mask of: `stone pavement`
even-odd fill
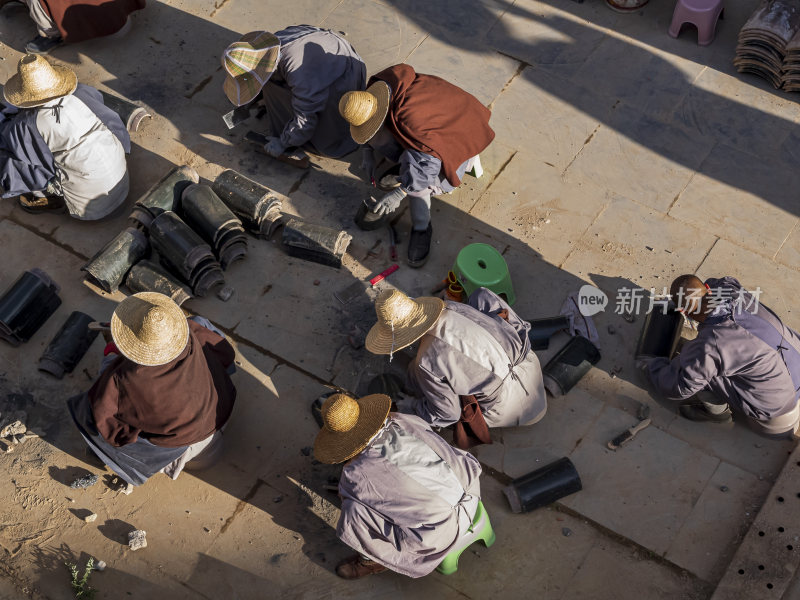
[[[62,285],[63,307],[28,344],[16,349],[0,344],[0,411],[23,407],[39,438],[0,458],[0,577],[0,597],[70,598],[65,562],[101,558],[109,567],[90,578],[102,598],[291,598],[387,597],[607,599],[709,598],[787,459],[793,445],[762,440],[740,425],[719,429],[687,422],[651,399],[633,376],[632,354],[643,319],[628,323],[610,309],[596,318],[603,358],[570,394],[551,401],[546,418],[532,428],[497,431],[494,444],[475,451],[485,466],[482,494],[499,539],[490,550],[477,546],[463,555],[458,574],[413,580],[389,573],[351,584],[334,577],[332,567],[349,552],[334,536],[338,499],[323,489],[338,468],[316,464],[308,453],[317,429],[307,408],[313,398],[333,385],[362,394],[370,377],[387,368],[386,361],[351,347],[371,323],[369,294],[344,308],[331,293],[390,264],[385,232],[358,232],[351,218],[369,188],[357,177],[358,155],[343,161],[316,159],[314,169],[302,173],[253,153],[239,143],[247,125],[228,132],[219,116],[230,109],[221,91],[220,53],[241,32],[307,22],[342,31],[366,60],[369,73],[401,61],[459,84],[490,106],[497,138],[482,157],[486,173],[435,203],[433,259],[419,272],[403,266],[388,282],[414,295],[425,294],[443,277],[462,245],[483,240],[502,251],[512,271],[520,314],[531,319],[557,314],[565,297],[588,281],[614,298],[621,287],[661,288],[684,271],[708,277],[734,274],[797,329],[798,260],[800,249],[797,160],[800,156],[800,109],[795,98],[735,72],[731,62],[738,31],[754,4],[730,1],[713,45],[700,49],[691,30],[675,41],[666,34],[674,3],[654,0],[640,13],[618,16],[599,1],[456,0],[174,0],[148,3],[125,38],[61,47],[52,57],[75,68],[81,81],[149,105],[155,115],[133,137],[131,202],[174,164],[190,164],[206,179],[233,167],[288,196],[285,211],[349,231],[355,236],[342,271],[286,257],[276,243],[252,240],[249,256],[228,271],[237,293],[227,304],[213,298],[189,301],[186,308],[212,318],[238,346],[238,399],[221,464],[200,474],[185,473],[174,483],[159,475],[127,497],[99,485],[76,493],[63,484],[85,468],[81,442],[64,412],[63,399],[89,385],[99,363],[100,341],[72,374],[59,383],[35,371],[37,357],[70,310],[81,309],[100,318],[113,310],[114,300],[83,286],[79,266],[122,227],[125,217],[101,225],[24,214],[10,202],[0,203],[0,283],[7,286],[24,268],[42,267]],[[504,481],[568,455],[582,475],[584,490],[547,509],[512,516],[500,491]],[[0,15],[0,80],[6,81],[34,28],[22,8],[9,4]],[[640,401],[652,406],[654,424],[616,454],[605,447],[606,441],[633,424]],[[123,544],[134,527],[148,531],[148,547],[133,554]],[[567,339],[559,336],[540,357],[544,363]],[[86,509],[99,514],[91,525],[79,517]],[[400,234],[407,240],[406,216]]]

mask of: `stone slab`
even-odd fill
[[[691,226],[661,214],[653,209],[623,198],[616,197],[577,242],[575,249],[563,264],[563,268],[582,278],[588,278],[609,296],[609,305],[617,309],[616,296],[620,288],[638,286],[646,289],[655,288],[659,294],[664,287],[668,287],[673,278],[683,273],[693,272],[714,243],[715,237]],[[642,307],[647,310],[646,299]]]
[[[589,140],[601,121],[607,119],[613,102],[594,94],[591,90],[534,67],[527,67],[511,82],[492,105],[492,117],[490,123],[500,140],[505,144],[526,148],[529,154],[561,171],[565,169]]]
[[[800,178],[797,173],[768,158],[758,157],[722,144],[717,144],[668,213],[672,216],[772,259],[798,221],[798,209],[788,198],[786,191],[800,187]]]
[[[562,600],[637,600],[644,597],[650,600],[670,600],[676,598],[687,600],[702,600],[707,598],[708,588],[690,576],[677,573],[669,566],[660,563],[644,553],[635,549],[615,546],[607,543],[599,543],[591,551],[562,597]]]
[[[791,268],[795,269],[800,262],[800,230],[796,223],[795,227],[786,239],[775,256],[776,261]]]
[[[598,3],[584,3],[578,6],[567,6],[528,0],[514,3],[487,34],[487,42],[498,51],[541,68],[567,76],[575,73],[580,67],[608,38],[605,28],[614,26],[619,17]]]
[[[629,38],[619,38],[609,36],[587,59],[572,77],[573,81],[582,86],[591,88],[593,92],[610,98],[653,118],[667,121],[691,88],[694,81],[704,68],[703,64],[681,59],[668,53],[656,51],[652,46],[637,43]],[[653,132],[652,139],[658,139],[658,132]],[[620,25],[628,24],[620,19]]]
[[[708,582],[715,583],[720,579],[743,537],[756,515],[771,487],[770,483],[725,462],[721,462],[665,556],[670,561]]]
[[[649,115],[641,115],[638,110],[621,104],[615,108],[612,116],[601,125],[565,173],[566,180],[599,185],[614,193],[628,198],[666,213],[675,199],[683,190],[712,148],[714,141],[695,135],[690,135]]]
[[[569,456],[583,441],[604,408],[604,404],[589,393],[574,387],[567,395],[556,399],[548,396],[548,410],[543,420],[533,426],[503,429],[501,435],[504,452],[502,471],[511,478],[516,478],[546,465],[564,456]]]
[[[746,289],[753,290],[761,289],[759,300],[776,312],[786,324],[796,330],[800,329],[800,311],[796,307],[796,300],[800,291],[800,281],[795,270],[765,259],[761,256],[725,240],[720,240],[714,247],[697,270],[697,275],[704,279],[729,275],[735,276]]]
[[[791,599],[784,594],[790,587],[800,564],[800,554],[797,549],[800,538],[797,526],[800,504],[800,448],[795,448],[748,531],[714,593],[711,600],[754,600]]]
[[[726,74],[713,69],[705,69],[695,80],[688,93],[676,109],[674,122],[719,142],[751,153],[755,156],[770,156],[796,126],[800,115],[800,109],[788,95],[778,95],[752,85],[751,79],[744,79],[738,74]]]
[[[607,203],[609,194],[606,190],[592,182],[578,184],[565,182],[557,168],[547,165],[527,152],[521,151],[516,153],[500,175],[495,179],[472,210],[472,215],[500,229],[506,229],[520,241],[534,250],[545,260],[555,265],[560,265],[572,249],[574,241],[586,231]]]
[[[465,48],[452,45],[437,37],[429,36],[411,53],[406,62],[414,67],[417,72],[439,76],[469,92],[485,105],[489,104],[498,96],[505,85],[514,75],[520,67],[520,62],[495,52],[490,48],[480,44],[475,44]]]
[[[657,554],[663,554],[674,540],[719,464],[719,460],[699,452],[687,444],[653,427],[644,430],[626,446],[615,452],[608,449],[605,444],[628,426],[631,416],[617,409],[606,407],[593,427],[570,457],[583,480],[583,490],[562,500],[565,505],[609,529],[641,545]]]

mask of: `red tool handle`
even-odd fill
[[[378,275],[373,278],[369,281],[370,285],[373,286],[382,280],[389,275],[396,271],[400,267],[396,264],[394,264],[388,268]]]

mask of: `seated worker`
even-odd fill
[[[350,125],[350,132],[355,142],[368,145],[363,149],[362,167],[373,184],[381,177],[375,168],[375,152],[385,161],[399,164],[399,185],[378,200],[372,202],[361,226],[369,230],[381,226],[396,212],[405,196],[409,197],[412,227],[407,254],[408,265],[415,268],[423,266],[429,255],[432,236],[430,213],[430,196],[450,192],[460,185],[465,171],[479,178],[482,173],[479,155],[493,140],[494,132],[489,126],[490,111],[473,96],[460,88],[436,76],[417,74],[410,65],[400,64],[388,68],[371,77],[367,91],[354,91],[344,95],[338,109]]]
[[[364,90],[367,70],[363,61],[349,42],[339,35],[330,31],[306,25],[289,27],[274,34],[264,31],[250,32],[224,50],[222,63],[227,75],[223,87],[226,96],[237,108],[259,99],[265,107],[270,130],[265,150],[271,156],[278,157],[289,149],[301,147],[320,155],[338,158],[350,153],[359,146],[349,138],[347,123],[343,121],[338,112],[338,104],[343,94],[350,90]]]
[[[144,8],[146,0],[19,0],[28,7],[31,18],[37,26],[38,35],[26,44],[25,51],[32,54],[46,54],[65,43],[74,43],[114,34],[121,30],[128,22],[128,14]],[[0,9],[3,5],[16,0],[0,0]]]
[[[3,198],[17,197],[21,207],[28,212],[63,212],[66,208],[73,217],[83,220],[97,220],[108,216],[124,203],[129,191],[129,178],[125,154],[130,151],[130,137],[118,114],[103,104],[102,96],[96,89],[78,83],[75,73],[67,67],[52,65],[43,57],[27,54],[19,61],[17,73],[10,78],[3,89],[4,101],[11,106],[3,108],[0,118],[0,188]]]
[[[337,528],[337,537],[359,553],[336,566],[336,574],[345,579],[355,579],[390,569],[415,579],[433,571],[459,540],[464,540],[476,514],[480,499],[480,465],[472,455],[451,447],[418,417],[390,412],[391,399],[386,395],[374,394],[357,400],[344,394],[335,394],[328,398],[321,409],[324,424],[315,441],[313,456],[322,463],[331,464],[345,463],[339,483],[342,508]]]
[[[82,436],[97,456],[128,484],[141,485],[155,473],[163,472],[175,480],[186,463],[206,449],[206,456],[220,447],[223,428],[231,415],[237,392],[228,373],[233,364],[235,352],[224,336],[202,317],[187,319],[178,305],[164,294],[151,292],[141,292],[127,298],[116,307],[110,322],[111,342],[106,348],[100,375],[89,391],[69,400],[70,412]]]
[[[419,348],[408,368],[408,379],[417,396],[412,410],[432,426],[444,427],[456,423],[455,441],[461,449],[476,443],[490,443],[487,427],[505,427],[534,424],[544,417],[547,405],[542,373],[537,356],[531,349],[528,334],[531,325],[522,319],[497,295],[485,288],[479,288],[471,294],[468,304],[425,297],[414,300],[397,290],[385,290],[376,300],[376,311],[378,320],[366,337],[365,347],[374,354],[391,354],[419,340]]]
[[[671,360],[664,358],[648,358],[640,362],[657,392],[671,400],[687,400],[694,397],[699,403],[680,405],[679,413],[687,419],[717,423],[729,423],[732,419],[732,412],[760,433],[769,437],[783,437],[791,439],[797,432],[800,419],[800,336],[788,327],[765,305],[761,304],[732,277],[702,281],[694,275],[682,275],[673,281],[670,291],[673,301],[679,310],[699,323],[698,337],[684,344],[679,354]]]

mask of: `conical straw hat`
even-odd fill
[[[368,333],[365,343],[367,349],[374,354],[391,354],[413,343],[423,336],[433,325],[439,317],[444,307],[444,303],[442,299],[431,297],[420,297],[415,300],[410,298],[405,294],[396,289],[383,291],[377,299],[375,305],[378,320]]]
[[[17,73],[9,78],[3,89],[4,98],[8,103],[20,108],[30,108],[40,106],[58,98],[68,95],[74,92],[77,86],[77,78],[75,73],[67,67],[59,65],[52,65],[42,56],[31,54],[27,54],[20,59],[17,69]]]
[[[377,81],[364,91],[353,91],[345,93],[341,98],[339,104],[339,111],[341,115],[350,125],[350,133],[355,142],[359,144],[364,144],[372,138],[380,128],[387,114],[391,95],[389,85],[382,81]]]
[[[256,31],[245,34],[237,41],[228,46],[223,53],[222,64],[227,76],[223,83],[223,90],[230,101],[236,106],[240,106],[250,103],[258,94],[276,69],[280,54],[280,40],[273,34],[266,31]]]
[[[391,400],[388,396],[381,394],[368,395],[358,400],[345,394],[334,394],[327,399],[320,409],[324,424],[314,443],[314,456],[318,461],[328,464],[335,464],[343,462],[355,456],[365,448],[370,440],[381,428],[388,415],[391,405]]]
[[[169,363],[180,355],[188,343],[189,329],[187,319],[178,305],[166,295],[154,292],[141,292],[128,297],[118,304],[112,316],[110,325],[112,338],[117,347],[124,356],[138,364],[148,366],[155,366]]]

